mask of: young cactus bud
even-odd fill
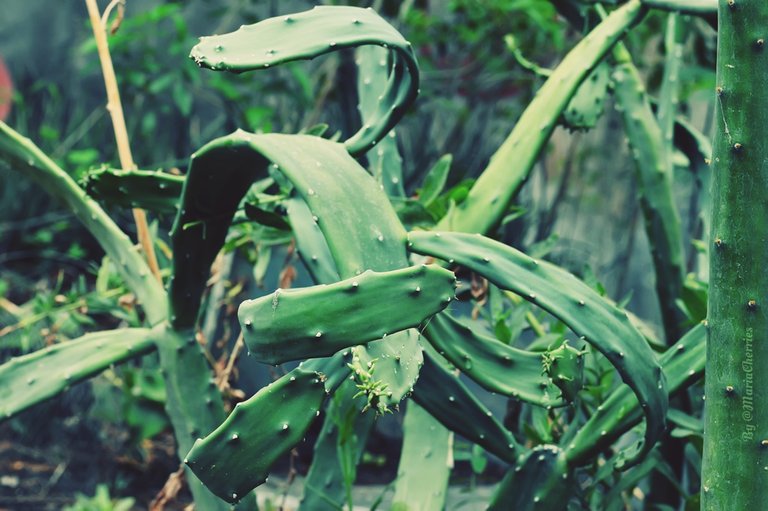
[[[544,353],[542,362],[545,373],[551,378],[553,383],[561,390],[564,399],[569,402],[573,401],[583,385],[584,352],[569,345],[566,339],[559,347]]]

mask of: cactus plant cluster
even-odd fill
[[[648,473],[665,454],[653,450],[666,433],[670,396],[700,379],[705,366],[703,325],[686,331],[678,306],[684,291],[682,234],[672,192],[677,52],[670,52],[659,112],[655,114],[622,38],[652,7],[709,16],[712,3],[629,0],[609,13],[577,0],[552,1],[566,19],[591,29],[553,71],[461,204],[454,204],[432,229],[407,229],[393,205],[406,194],[394,129],[418,93],[419,69],[413,49],[400,33],[370,8],[324,7],[268,19],[227,34],[202,38],[190,56],[204,69],[244,73],[356,47],[359,76],[361,129],[343,143],[312,135],[234,133],[214,140],[193,154],[184,177],[151,171],[100,169],[89,176],[83,189],[28,139],[0,122],[0,162],[22,172],[65,203],[100,242],[142,304],[147,327],[101,332],[13,359],[0,367],[0,419],[9,417],[112,365],[157,349],[167,389],[167,409],[198,509],[254,506],[253,490],[265,481],[273,465],[302,439],[313,422],[324,419],[301,505],[306,509],[338,509],[351,504],[349,487],[377,415],[405,408],[403,447],[392,509],[440,510],[445,503],[455,433],[510,465],[490,503],[490,509],[566,509],[570,501],[587,502],[579,486],[580,470],[599,481],[622,469],[630,482]],[[637,164],[639,197],[651,245],[667,346],[649,341],[637,319],[569,272],[493,239],[517,192],[529,176],[558,122],[580,130],[593,126],[605,107],[609,83]],[[763,312],[759,292],[761,273],[742,275],[765,237],[754,235],[743,196],[761,203],[761,177],[739,171],[759,170],[764,160],[758,124],[745,120],[764,103],[747,89],[765,74],[762,26],[745,20],[767,20],[768,12],[757,0],[738,0],[721,9],[721,28],[746,34],[720,44],[738,65],[720,67],[718,99],[722,120],[715,156],[722,175],[715,188],[727,198],[714,214],[713,271],[715,289],[709,315],[708,387],[707,438],[728,427],[744,429],[742,436],[732,436],[726,456],[709,440],[705,450],[704,499],[713,510],[737,491],[723,482],[724,465],[734,465],[733,454],[748,457],[740,486],[765,464],[760,416],[741,424],[747,396],[757,402],[759,375],[732,368],[734,356],[712,342],[739,341],[736,360],[757,361]],[[234,408],[227,418],[211,370],[194,335],[210,270],[236,218],[248,218],[247,192],[261,179],[279,179],[288,191],[280,198],[298,253],[316,285],[242,302],[237,315],[250,356],[269,365],[300,360],[299,365]],[[488,281],[493,303],[537,308],[562,327],[559,334],[522,344],[498,336],[453,310],[458,275],[468,271]],[[113,204],[177,213],[171,234],[173,265],[166,289],[155,280],[129,240],[91,196]],[[533,445],[506,421],[497,418],[466,383],[467,379],[523,408],[522,418],[538,436]],[[422,189],[425,208],[435,200],[446,181],[450,159],[445,159]],[[596,371],[620,376],[594,404],[585,396]],[[669,48],[675,47],[678,19],[670,17]],[[744,506],[758,508],[764,496],[744,496]],[[356,158],[367,155],[368,171]]]

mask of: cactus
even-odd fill
[[[87,193],[98,200],[114,205],[125,207],[136,207],[161,212],[175,212],[182,189],[185,177],[160,171],[134,170],[125,170],[103,167],[96,170],[90,171],[84,178],[82,183]]]
[[[256,135],[240,132],[213,141],[193,155],[186,179],[145,172],[98,172],[91,177],[92,191],[113,203],[153,205],[178,211],[173,230],[174,265],[168,296],[151,277],[128,240],[85,193],[30,143],[0,124],[0,158],[25,171],[63,198],[105,246],[144,305],[150,329],[132,329],[133,351],[144,353],[156,345],[167,386],[167,407],[181,452],[192,469],[188,473],[197,508],[223,509],[225,505],[198,481],[229,503],[238,501],[266,478],[273,463],[301,440],[329,396],[333,395],[312,466],[302,507],[315,510],[351,506],[349,488],[375,415],[364,410],[390,411],[409,393],[403,449],[393,508],[441,509],[450,470],[451,429],[515,466],[502,483],[491,508],[562,508],[575,485],[574,470],[607,453],[618,438],[646,417],[643,447],[620,453],[610,465],[628,467],[649,451],[663,429],[668,394],[699,377],[703,366],[702,326],[692,331],[658,360],[625,314],[565,271],[484,237],[445,233],[407,233],[386,196],[403,196],[402,171],[392,129],[415,98],[419,74],[411,47],[391,26],[369,10],[346,7],[321,7],[308,12],[268,20],[223,36],[204,38],[192,53],[201,66],[243,72],[361,45],[361,109],[364,127],[343,145],[309,135]],[[247,343],[258,357],[269,362],[333,355],[307,361],[242,404],[224,420],[222,402],[193,333],[209,270],[253,181],[272,174],[295,196],[284,201],[300,255],[319,286],[274,294],[242,305],[241,318]],[[454,274],[436,266],[410,266],[408,250],[457,262],[554,315],[608,358],[625,380],[580,429],[581,409],[574,409],[572,424],[545,440],[561,444],[526,449],[463,384],[449,363],[484,387],[540,405],[532,414],[542,419],[565,418],[571,411],[544,409],[574,401],[581,387],[582,353],[565,343],[540,353],[519,350],[466,328],[444,312],[425,322],[453,298]],[[585,81],[627,29],[644,14],[646,5],[677,2],[660,0],[628,0],[573,49],[549,79],[464,201],[440,222],[443,227],[486,233],[498,225],[563,112],[582,99],[590,100]],[[74,382],[129,357],[122,337],[108,352],[75,356],[100,337],[89,337],[0,367],[0,378],[16,386],[29,371],[43,371],[72,360]],[[17,398],[13,385],[12,414],[63,389],[60,372],[51,371]],[[672,102],[662,107],[666,149],[654,155],[647,128],[635,140],[651,157],[669,162]],[[421,205],[428,208],[442,190],[450,166],[446,158],[422,188]],[[750,157],[751,144],[740,142],[731,159]],[[374,179],[352,157],[367,154]],[[761,314],[758,302],[747,302],[748,319]],[[425,323],[429,345],[423,344],[414,326]],[[704,13],[709,5],[698,1],[690,5]],[[367,83],[386,81],[383,92]],[[92,334],[118,340],[118,333]],[[722,102],[729,108],[728,88]]]
[[[574,130],[585,130],[594,128],[604,111],[610,77],[610,70],[607,62],[601,62],[582,83],[577,90],[562,114],[561,123],[567,128]]]
[[[768,335],[768,315],[766,305],[767,274],[757,258],[766,251],[767,225],[760,219],[768,192],[766,185],[768,153],[764,127],[768,121],[768,104],[764,94],[768,81],[768,49],[765,44],[768,21],[768,3],[757,0],[734,0],[719,3],[719,24],[716,102],[716,130],[714,139],[709,301],[704,426],[704,444],[701,497],[703,510],[763,509],[768,507],[768,413],[766,402],[768,383],[764,370],[768,347],[763,341]]]
[[[358,276],[335,283],[297,290],[277,290],[271,295],[241,303],[238,314],[246,344],[259,361],[274,364],[309,357],[328,356],[339,350],[385,337],[389,334],[415,327],[442,309],[452,301],[456,278],[453,273],[435,265],[422,265],[383,273],[368,270]],[[401,364],[410,363],[402,359]]]
[[[11,169],[21,172],[44,188],[49,194],[62,201],[102,246],[110,258],[117,263],[116,267],[121,276],[136,294],[146,314],[150,325],[155,325],[163,321],[169,314],[162,286],[152,275],[145,261],[137,252],[128,238],[96,202],[89,198],[86,194],[69,175],[47,156],[29,139],[24,137],[0,121],[0,160]]]
[[[208,277],[208,270],[222,244],[237,206],[253,181],[262,173],[266,173],[269,160],[287,177],[307,202],[327,241],[341,276],[350,277],[369,269],[384,271],[405,266],[404,231],[386,197],[381,195],[375,182],[349,156],[342,145],[308,135],[254,135],[240,131],[211,142],[193,155],[184,189],[180,211],[172,231],[174,250],[174,278],[171,282],[170,293],[176,317],[172,319],[177,328],[184,328],[194,323],[199,307],[199,300]],[[348,203],[329,200],[340,193],[358,195],[367,200],[367,207],[356,215],[347,215]],[[381,246],[381,251],[366,251],[367,246]],[[298,143],[304,148],[300,153],[294,150]]]
[[[391,508],[392,511],[440,511],[444,510],[448,483],[453,464],[453,434],[445,428],[425,410],[413,401],[409,401],[403,425],[404,439]]]
[[[298,254],[315,282],[320,283],[330,283],[337,282],[340,278],[336,265],[330,253],[330,249],[317,224],[313,219],[312,213],[304,201],[298,198],[291,198],[286,201],[286,210],[296,242]]]
[[[378,116],[380,99],[385,90],[390,69],[389,53],[386,49],[368,45],[357,48],[355,55],[355,62],[358,70],[357,85],[359,101],[358,108],[364,125],[370,125]],[[402,158],[399,153],[396,134],[394,128],[366,153],[369,164],[369,170],[374,177],[383,187],[387,195],[391,197],[405,197],[402,168]]]
[[[601,452],[617,441],[618,438],[642,420],[642,411],[629,386],[620,386],[597,409],[584,424],[569,437],[562,440],[569,464],[573,466],[579,466],[590,462]],[[700,378],[704,371],[705,346],[704,341],[705,331],[703,325],[698,325],[672,346],[659,358],[670,394],[686,387]]]
[[[351,154],[358,155],[368,150],[392,129],[415,99],[418,91],[418,67],[410,44],[390,25],[370,9],[337,6],[329,7],[320,6],[306,12],[268,19],[251,26],[243,26],[233,33],[202,38],[199,44],[192,49],[191,56],[198,65],[211,69],[239,72],[266,68],[294,60],[311,59],[326,53],[367,44],[380,46],[390,49],[391,62],[386,89],[381,94],[378,105],[361,130],[344,143]]]
[[[549,350],[542,355],[544,362],[544,369],[551,379],[554,384],[561,390],[563,397],[567,402],[572,403],[576,398],[583,385],[584,357],[585,352],[577,349],[569,345],[566,339],[561,345],[556,348]]]
[[[196,442],[184,461],[216,495],[229,502],[236,502],[266,480],[270,468],[278,458],[301,441],[310,425],[318,415],[326,394],[333,391],[346,374],[343,357],[335,357],[326,361],[304,364],[261,390],[244,403],[237,404],[234,410],[214,432]],[[326,374],[321,369],[330,370]]]
[[[509,346],[495,339],[479,334],[446,313],[441,313],[432,318],[425,329],[424,334],[436,351],[448,360],[457,368],[485,389],[545,407],[563,406],[565,402],[543,373],[542,354],[530,352]],[[508,373],[514,374],[514,377],[499,377]]]
[[[674,115],[668,107],[661,109],[660,114],[664,114],[665,127],[663,131],[652,111],[637,71],[626,48],[619,43],[613,51],[616,64],[613,74],[614,94],[623,119],[625,129],[637,170],[638,191],[648,238],[652,248],[652,255],[656,276],[656,286],[664,328],[669,343],[680,337],[684,318],[676,302],[680,297],[684,279],[684,254],[680,221],[672,186],[672,147],[671,140]]]
[[[518,446],[512,434],[495,419],[492,414],[467,388],[456,375],[451,373],[430,356],[425,356],[425,361],[411,398],[445,426],[477,444],[505,461],[513,462]]]
[[[710,14],[717,14],[717,0],[643,0],[643,3],[650,7],[687,14],[705,15]]]
[[[640,0],[631,0],[616,10],[572,49],[538,92],[519,120],[511,133],[493,156],[490,163],[477,180],[466,199],[439,222],[438,229],[475,233],[489,233],[499,224],[509,207],[511,200],[528,176],[555,127],[556,122],[581,84],[628,28],[639,20],[646,11]],[[513,169],[508,167],[514,162]]]
[[[652,448],[664,430],[667,401],[663,375],[653,352],[622,311],[604,300],[586,285],[567,272],[548,263],[537,261],[505,245],[477,235],[441,232],[411,232],[408,239],[410,249],[417,253],[451,260],[473,270],[503,289],[509,289],[554,315],[606,356],[633,390],[642,404],[647,420],[645,438],[640,450],[626,459],[627,465],[635,462]]]
[[[335,392],[326,409],[326,414],[320,434],[315,444],[313,459],[305,480],[304,491],[300,504],[300,508],[320,511],[325,510],[338,510],[341,503],[350,501],[349,487],[354,481],[356,473],[356,466],[362,456],[367,439],[374,425],[375,417],[373,413],[359,414],[359,402],[353,397],[358,391],[353,382],[348,380]]]
[[[509,471],[498,487],[488,508],[489,511],[501,511],[511,509],[523,511],[565,509],[576,482],[570,473],[562,450],[554,446],[547,445],[537,447],[519,456],[515,469]]]
[[[224,418],[222,398],[200,344],[196,340],[193,330],[183,331],[176,330],[167,325],[155,341],[166,386],[166,398],[165,409],[174,430],[178,453],[182,455],[190,449],[195,439],[214,429]],[[190,471],[186,470],[186,476],[196,504],[201,507],[213,510],[223,508],[221,501],[215,498],[211,493]]]
[[[157,333],[151,329],[141,328],[128,328],[87,334],[77,339],[51,346],[10,360],[0,367],[0,420],[9,418],[19,412],[47,399],[88,378],[101,372],[112,364],[116,364],[152,351]]]

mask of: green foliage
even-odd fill
[[[133,498],[123,498],[115,499],[111,498],[108,487],[100,484],[96,488],[94,496],[88,496],[81,494],[77,494],[75,503],[64,507],[63,511],[128,511],[133,508],[135,501]]]

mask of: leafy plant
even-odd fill
[[[64,511],[128,511],[133,508],[135,502],[133,498],[111,499],[108,487],[102,484],[96,487],[95,494],[91,497],[81,494],[77,494],[75,503],[64,507]]]

